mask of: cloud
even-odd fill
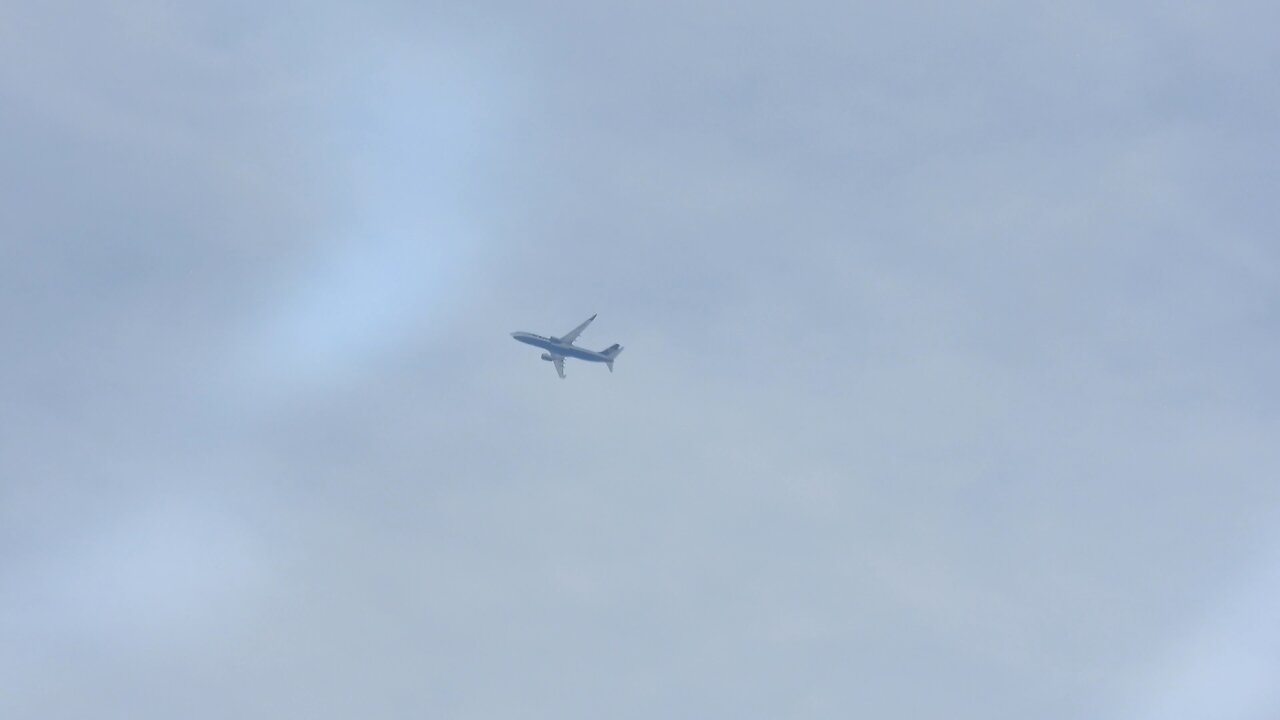
[[[1274,212],[1267,193],[1275,94],[1261,78],[1277,58],[1258,7],[1226,5],[1210,16],[1147,6],[855,6],[433,7],[381,3],[365,7],[9,8],[0,19],[5,170],[0,171],[0,319],[15,338],[0,365],[0,714],[16,716],[457,716],[1146,717],[1215,708],[1224,717],[1264,717],[1276,704],[1262,683],[1275,664],[1247,640],[1275,591],[1265,571],[1277,499]],[[584,345],[626,344],[615,373],[572,362],[563,383],[507,332],[560,333],[598,312]]]

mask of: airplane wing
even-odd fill
[[[574,341],[591,322],[595,319],[596,315],[593,315],[574,329],[560,338],[560,341],[566,344],[572,344]]]
[[[560,356],[554,356],[553,363],[558,374],[561,379],[565,379],[564,366],[564,357]]]

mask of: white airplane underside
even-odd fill
[[[612,373],[614,361],[623,348],[619,345],[615,344],[604,350],[596,352],[574,345],[574,341],[597,316],[593,315],[570,332],[561,337],[545,337],[525,332],[512,332],[512,337],[518,341],[547,350],[541,356],[542,360],[552,362],[560,379],[565,378],[564,363],[565,358],[574,358],[592,362],[603,362]]]

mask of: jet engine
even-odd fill
[[[555,359],[554,356],[549,353],[543,353],[540,358],[545,361],[552,361]]]

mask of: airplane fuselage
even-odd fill
[[[575,345],[562,343],[549,338],[526,332],[514,332],[510,335],[519,342],[541,348],[556,356],[574,358],[592,362],[609,362],[610,357],[598,352],[591,351]]]

